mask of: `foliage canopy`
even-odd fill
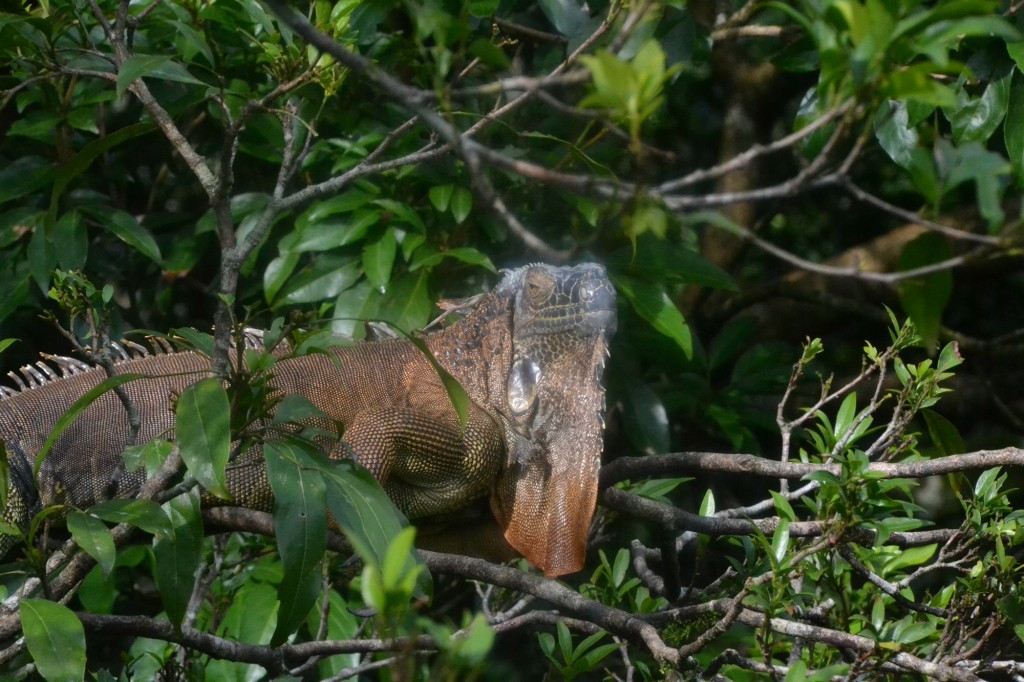
[[[133,329],[167,330],[211,355],[231,380],[200,382],[177,401],[179,445],[189,475],[217,493],[237,426],[268,415],[298,419],[309,406],[268,401],[272,356],[252,357],[252,374],[231,373],[226,353],[239,322],[264,327],[270,340],[299,325],[304,351],[328,342],[321,329],[362,339],[371,320],[408,333],[429,323],[438,297],[479,293],[499,265],[593,259],[607,264],[620,296],[620,326],[609,369],[609,418],[601,503],[587,569],[563,583],[481,561],[412,551],[413,536],[366,472],[333,468],[298,442],[267,449],[279,506],[270,526],[239,522],[234,530],[277,531],[277,542],[246,532],[205,537],[195,492],[63,511],[72,541],[56,553],[41,544],[54,511],[40,514],[4,580],[11,598],[0,612],[3,668],[20,678],[231,679],[350,677],[386,668],[392,679],[679,679],[793,679],[1024,676],[1024,613],[1019,444],[1024,423],[1020,191],[1024,183],[1024,46],[1019,3],[984,0],[820,0],[724,2],[435,1],[73,0],[0,5],[0,327],[5,360],[15,367],[67,341],[43,313],[95,350]],[[354,571],[327,530],[327,511],[340,521],[364,568]],[[171,448],[157,441],[125,452],[155,475]],[[57,566],[78,549],[78,570]]]

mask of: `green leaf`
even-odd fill
[[[90,507],[89,513],[98,518],[111,523],[129,523],[148,533],[155,534],[171,532],[172,528],[171,523],[165,511],[155,501],[142,499],[116,499],[104,501]]]
[[[50,682],[64,682],[84,679],[86,662],[85,635],[82,624],[71,610],[61,604],[43,599],[22,599],[19,609],[26,646],[35,662],[37,670],[41,676]]]
[[[227,394],[219,379],[209,378],[200,381],[186,389],[178,399],[176,409],[176,437],[182,457],[189,471],[206,490],[223,499],[231,499],[225,483],[225,470],[230,452],[230,407]]]
[[[238,641],[250,644],[269,644],[277,621],[278,604],[277,593],[272,586],[261,582],[250,581],[243,584],[233,596],[231,602],[217,631],[218,635],[230,637]]]
[[[370,284],[375,287],[383,290],[388,285],[397,250],[394,228],[390,228],[376,241],[371,243],[364,247],[362,257],[363,269]]]
[[[349,338],[358,339],[362,337],[365,332],[364,322],[375,318],[380,304],[381,295],[379,290],[372,288],[368,281],[362,281],[341,292],[336,300],[331,321],[331,331]]]
[[[974,142],[986,144],[1006,115],[1010,98],[1012,69],[1001,77],[991,81],[982,95],[975,99],[970,99],[947,113],[952,127],[953,141],[958,145]]]
[[[790,503],[786,498],[776,491],[769,491],[774,501],[776,512],[781,519],[791,522],[796,521],[797,519],[795,512]]]
[[[106,525],[96,517],[76,511],[72,511],[68,515],[66,521],[67,527],[78,545],[87,553],[97,561],[101,568],[104,576],[108,576],[113,568],[116,555],[116,551],[112,536]]]
[[[155,125],[150,122],[144,122],[129,125],[93,141],[87,144],[67,163],[59,167],[55,175],[50,201],[49,214],[51,222],[55,221],[58,213],[60,197],[70,182],[87,170],[98,157],[123,142],[148,133],[155,129]]]
[[[126,89],[138,78],[147,77],[205,86],[204,82],[191,75],[185,67],[165,56],[157,55],[136,55],[125,61],[119,68],[116,85],[116,93],[118,98],[122,97]]]
[[[289,251],[272,260],[267,266],[263,275],[263,284],[265,300],[270,304],[274,301],[281,289],[291,276],[299,262],[301,255],[298,251]]]
[[[662,399],[651,387],[648,383],[632,380],[628,377],[622,381],[627,398],[625,402],[626,418],[624,425],[631,442],[644,454],[659,454],[668,452],[670,447],[670,426],[666,408]]]
[[[920,411],[924,418],[931,440],[942,456],[956,455],[965,452],[965,445],[956,427],[948,420],[940,414],[929,409],[924,409]]]
[[[55,254],[59,267],[64,270],[80,270],[84,268],[88,252],[88,238],[85,225],[80,212],[72,210],[62,215],[53,226],[53,241]]]
[[[408,273],[393,280],[379,308],[379,317],[404,332],[422,328],[429,320],[433,305],[428,289],[429,273],[425,268],[415,273]]]
[[[41,226],[33,230],[27,253],[29,268],[33,279],[43,292],[48,292],[51,274],[56,266],[56,252],[52,241]]]
[[[467,247],[457,247],[443,251],[437,251],[427,248],[420,248],[409,267],[410,271],[426,267],[433,267],[445,259],[455,259],[462,262],[483,267],[492,272],[498,272],[489,258],[475,248]]]
[[[688,359],[693,356],[693,349],[691,332],[682,315],[672,302],[662,285],[651,284],[623,276],[614,277],[617,289],[622,292],[639,315],[652,324],[655,329],[676,342]]]
[[[903,549],[890,560],[886,562],[884,575],[888,575],[906,568],[914,567],[925,563],[931,559],[935,552],[938,546],[937,544],[930,544],[925,546],[913,547]]]
[[[7,164],[4,168],[0,170],[0,204],[29,195],[50,184],[54,176],[52,163],[40,157],[25,154]]]
[[[345,221],[337,220],[311,223],[298,229],[294,242],[289,243],[283,238],[281,244],[282,254],[297,252],[320,252],[348,245],[364,238],[370,228],[381,220],[381,212],[377,210],[361,210]]]
[[[276,646],[282,643],[304,622],[320,591],[321,583],[320,565],[326,548],[327,520],[325,502],[325,485],[321,472],[304,466],[296,444],[288,441],[273,440],[266,443],[264,450],[267,466],[267,475],[275,496],[274,520],[277,543],[284,567],[284,576],[278,588],[280,603],[277,627],[271,643]]]
[[[172,531],[154,536],[153,549],[155,570],[154,575],[168,618],[177,631],[180,627],[194,589],[195,579],[201,556],[203,532],[198,491],[193,490],[188,493],[175,497],[163,507],[171,521]]]
[[[1013,73],[1004,128],[1004,139],[1010,162],[1017,180],[1018,187],[1024,184],[1024,74],[1019,70]]]
[[[918,135],[915,129],[909,126],[909,116],[906,102],[897,100],[887,100],[880,106],[875,118],[875,134],[881,146],[893,161],[901,167],[907,168],[912,163],[912,154],[918,143]]]
[[[365,561],[381,565],[389,544],[407,523],[373,476],[364,469],[349,462],[322,471],[326,482],[328,507],[335,520],[342,528],[355,550]]]
[[[856,416],[856,393],[851,392],[844,399],[837,413],[833,434],[838,441],[851,428]]]
[[[431,203],[437,211],[442,212],[446,211],[455,188],[451,183],[446,185],[439,185],[431,187],[428,193]]]
[[[698,511],[698,516],[710,517],[715,514],[716,505],[713,491],[709,488],[706,492]]]
[[[947,270],[902,281],[898,288],[903,308],[912,320],[927,348],[934,348],[937,343],[943,312],[952,295],[953,279],[951,273]],[[899,265],[900,271],[907,271],[940,262],[952,257],[952,249],[947,238],[940,234],[929,232],[922,235],[906,245],[900,257]]]
[[[472,209],[473,198],[471,192],[461,187],[455,189],[454,193],[451,199],[451,211],[456,223],[459,224],[463,223],[470,213]]]
[[[121,240],[159,265],[162,261],[162,257],[159,247],[147,229],[139,224],[133,216],[125,211],[102,205],[90,205],[81,207],[81,211],[91,216],[99,225],[108,230]]]
[[[335,297],[358,280],[362,272],[362,265],[359,259],[348,256],[324,255],[317,259],[311,267],[299,273],[288,282],[275,301],[275,306],[303,303],[316,302]]]
[[[89,405],[106,392],[124,384],[145,377],[140,374],[120,374],[106,379],[89,390],[72,404],[56,423],[36,457],[33,467],[33,476],[37,481],[40,468],[45,458],[49,453],[54,443],[61,435]]]
[[[772,554],[774,559],[777,564],[782,564],[789,549],[790,533],[790,522],[785,520],[780,520],[772,539]]]

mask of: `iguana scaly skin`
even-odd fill
[[[615,292],[602,266],[588,264],[569,268],[533,265],[506,272],[501,282],[458,323],[423,336],[433,358],[459,382],[472,401],[464,428],[431,360],[408,339],[370,342],[277,361],[271,383],[279,395],[300,394],[344,428],[343,441],[325,444],[331,458],[353,455],[379,480],[399,508],[412,520],[454,519],[476,501],[488,499],[494,522],[509,545],[550,576],[577,571],[583,566],[586,540],[595,504],[602,441],[604,396],[600,381],[615,320]],[[115,477],[131,430],[124,403],[109,391],[87,407],[59,437],[40,468],[38,490],[32,478],[33,461],[58,420],[77,399],[108,376],[73,359],[48,357],[65,376],[60,378],[44,363],[22,370],[22,390],[5,389],[0,405],[0,437],[5,445],[12,475],[4,519],[23,526],[40,507],[60,503],[82,508],[109,497],[132,497],[143,481],[141,472]],[[191,350],[143,355],[138,346],[114,366],[116,372],[146,375],[122,385],[141,420],[135,443],[174,436],[173,399],[193,383],[210,374],[210,359]],[[238,506],[269,511],[274,501],[258,448],[228,467],[227,486]],[[448,543],[465,551],[489,553],[486,530],[475,540]]]

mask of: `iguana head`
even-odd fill
[[[596,500],[603,431],[604,393],[600,380],[608,352],[608,339],[615,329],[615,291],[602,266],[588,263],[567,269],[535,264],[509,274],[515,297],[512,337],[512,361],[505,379],[505,404],[500,411],[505,424],[509,460],[491,502],[509,544],[551,577],[577,571],[583,567],[586,542]]]

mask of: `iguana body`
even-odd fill
[[[575,571],[582,567],[587,531],[595,504],[605,401],[600,383],[609,334],[614,330],[614,291],[601,266],[587,265],[565,268],[536,265],[513,270],[458,323],[423,337],[435,360],[460,383],[472,402],[464,429],[431,359],[407,339],[373,342],[277,361],[271,382],[279,395],[300,394],[344,428],[343,442],[325,444],[332,458],[353,455],[375,475],[401,510],[413,520],[455,514],[477,500],[489,498],[493,517],[509,545],[551,576]],[[111,484],[132,431],[123,402],[110,391],[93,402],[58,439],[40,468],[38,492],[32,482],[31,465],[56,422],[79,397],[108,377],[105,372],[64,359],[56,363],[69,376],[26,374],[31,385],[0,399],[0,436],[6,446],[12,474],[5,519],[23,525],[34,509],[59,502],[82,508],[110,496],[131,497],[143,481],[140,473],[127,473]],[[173,397],[210,372],[209,358],[187,351],[126,358],[115,365],[116,372],[147,375],[122,385],[140,418],[136,443],[174,435]],[[239,506],[269,510],[274,500],[259,456],[250,454],[228,468],[228,488]]]

